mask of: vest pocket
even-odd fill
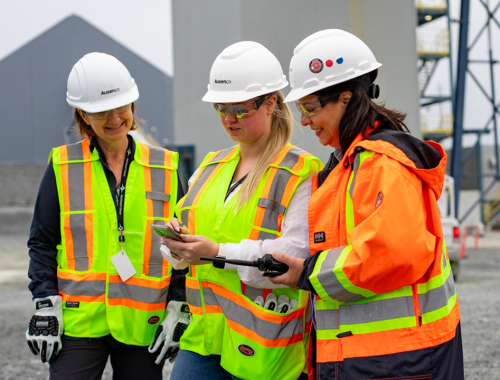
[[[97,210],[91,210],[87,211],[74,211],[61,213],[61,220],[63,227],[63,249],[67,263],[67,268],[71,270],[80,271],[87,271],[92,269],[93,257],[98,255],[97,244],[93,244],[97,241]]]
[[[299,303],[299,307],[287,313],[282,314],[264,309],[246,297],[234,294],[228,295],[231,299],[224,297],[218,297],[220,306],[225,316],[227,323],[222,346],[221,366],[236,376],[246,378],[250,372],[254,378],[279,379],[288,379],[298,378],[304,367],[306,356],[304,343],[307,339],[305,320],[307,301],[307,294],[303,293]]]

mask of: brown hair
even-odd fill
[[[347,81],[347,82],[326,88],[316,92],[315,95],[322,96],[328,95],[333,96],[332,101],[336,103],[339,99],[340,94],[346,91],[350,91],[352,95],[340,124],[339,131],[339,139],[342,152],[345,153],[353,141],[360,132],[366,137],[368,127],[373,128],[375,121],[379,121],[381,125],[379,128],[394,130],[410,133],[409,129],[404,122],[407,114],[386,108],[384,104],[380,105],[375,103],[368,95],[365,89],[358,83],[354,81]]]
[[[74,118],[76,123],[72,129],[73,131],[78,132],[80,136],[85,137],[92,137],[96,135],[91,126],[86,123],[79,113],[77,108],[75,108],[74,113]],[[142,121],[143,120],[135,116],[135,103],[132,103],[131,109],[134,116],[134,122],[131,130],[136,130]]]
[[[247,179],[242,184],[238,200],[238,208],[242,207],[245,203],[249,201],[255,192],[261,179],[267,170],[269,166],[288,143],[291,138],[293,127],[293,116],[289,107],[285,102],[283,104],[284,96],[280,90],[273,94],[276,95],[277,99],[271,118],[271,132],[265,148],[255,166],[249,174]]]

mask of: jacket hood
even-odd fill
[[[384,129],[383,127],[374,129],[367,138],[363,139],[359,136],[350,147],[347,156],[353,155],[356,147],[361,147],[367,150],[383,154],[399,162],[418,175],[432,190],[435,194],[437,200],[440,196],[444,185],[444,180],[446,171],[447,157],[446,153],[440,144],[430,141],[423,141],[415,137],[408,133]]]

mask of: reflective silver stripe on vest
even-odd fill
[[[165,168],[160,168],[150,167],[150,175],[151,191],[146,192],[146,198],[152,200],[153,208],[153,215],[148,215],[148,217],[161,218],[169,216],[164,214],[164,208],[165,202],[170,202],[170,194],[166,193],[171,191],[169,189],[165,189],[165,181],[167,173]],[[159,249],[161,239],[156,233],[151,234],[151,251],[149,256],[148,269],[147,275],[152,277],[161,278],[163,274],[162,265],[163,258]],[[148,146],[150,151],[148,165],[153,165],[164,166],[166,151],[160,148]]]
[[[267,198],[260,198],[257,206],[265,208],[265,211],[261,226],[263,228],[274,231],[278,231],[279,227],[278,219],[280,215],[284,215],[286,211],[286,207],[282,205],[282,200],[288,183],[293,174],[289,171],[284,169],[278,169],[273,179]],[[285,167],[291,170],[298,162],[301,154],[305,153],[305,151],[299,148],[295,147],[289,150],[281,162],[277,166]],[[259,234],[258,240],[275,239],[276,235],[262,230]]]
[[[260,198],[258,206],[265,208],[265,211],[261,226],[263,228],[274,231],[278,231],[279,227],[278,220],[279,214],[285,214],[286,209],[281,203],[287,184],[293,173],[283,169],[278,169],[274,177],[269,191],[268,198]],[[275,234],[269,233],[264,231],[260,231],[258,240],[274,239],[276,238]],[[281,208],[276,206],[276,204],[283,207]]]
[[[202,307],[201,294],[199,289],[194,289],[187,287],[185,289],[186,293],[186,297],[188,304],[194,306],[198,307]]]
[[[87,249],[87,241],[85,227],[85,214],[68,214],[70,228],[73,241],[73,251],[75,262],[75,271],[85,271],[90,270]],[[80,162],[76,162],[67,165],[68,169],[68,193],[71,212],[80,211],[85,211],[85,188],[84,167],[85,163]],[[82,143],[75,143],[67,146],[68,161],[79,160],[83,160],[83,147]]]
[[[369,302],[362,304],[339,305],[339,309],[316,310],[316,321],[318,330],[338,330],[341,325],[348,325],[375,322],[399,318],[410,317],[415,315],[412,295],[407,297],[400,297]]]
[[[134,301],[141,302],[151,304],[156,304],[166,302],[169,288],[169,286],[164,287],[166,288],[159,289],[123,283],[109,283],[108,288],[108,299],[124,299],[122,298],[129,299]]]
[[[452,270],[450,270],[448,277],[443,285],[442,285],[437,288],[430,290],[424,294],[419,294],[418,298],[422,315],[439,309],[447,305],[448,301],[455,293],[455,287]]]
[[[253,302],[258,296],[262,296],[263,294],[264,289],[260,288],[256,288],[246,285],[244,291],[244,295],[248,298]]]
[[[76,296],[99,296],[105,294],[106,282],[105,280],[79,281],[58,278],[58,289],[62,292],[69,295]]]
[[[303,333],[303,317],[296,318],[282,324],[263,320],[254,315],[251,311],[214,292],[209,288],[203,288],[204,301],[206,305],[211,305],[220,306],[225,317],[247,328],[263,338],[272,340],[282,338],[291,338],[295,335]]]
[[[328,251],[324,260],[321,264],[320,272],[318,273],[317,278],[322,287],[331,298],[341,302],[350,302],[366,298],[361,295],[351,292],[344,288],[337,278],[333,271],[335,267],[335,265],[343,250],[346,246],[342,246]]]
[[[357,154],[355,157],[353,164],[353,171],[351,184],[349,189],[349,193],[352,200],[353,195],[355,180],[360,164],[360,154]]]
[[[297,164],[299,160],[299,156],[304,153],[306,153],[305,151],[297,147],[292,147],[287,153],[284,158],[278,165],[279,166],[286,167],[290,169],[291,169]]]
[[[166,168],[158,168],[150,167],[151,183],[151,193],[156,194],[154,198],[150,198],[153,202],[153,216],[162,218],[164,215],[164,204],[165,200],[158,197],[159,194],[164,194],[164,198],[168,198],[167,203],[170,199],[170,195],[166,191],[170,192],[170,189],[165,189],[165,184]],[[149,160],[148,165],[154,165],[165,166],[165,156],[166,152],[162,149],[155,147],[149,147],[150,151]]]
[[[187,194],[183,204],[182,203],[182,208],[188,207],[192,206],[195,199],[198,193],[212,173],[216,169],[217,165],[209,165],[204,167],[199,177],[195,182]],[[188,220],[189,209],[183,209],[181,212],[181,218],[186,225]]]
[[[212,163],[222,160],[234,147],[232,147],[221,151],[212,159],[208,162],[209,164]]]
[[[443,269],[446,268],[447,264],[446,254],[445,249],[443,244],[442,256],[443,262]]]

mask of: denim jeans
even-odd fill
[[[170,380],[242,380],[232,375],[220,366],[220,361],[221,357],[218,355],[203,356],[193,352],[184,350],[180,350],[175,361],[171,375]]]

